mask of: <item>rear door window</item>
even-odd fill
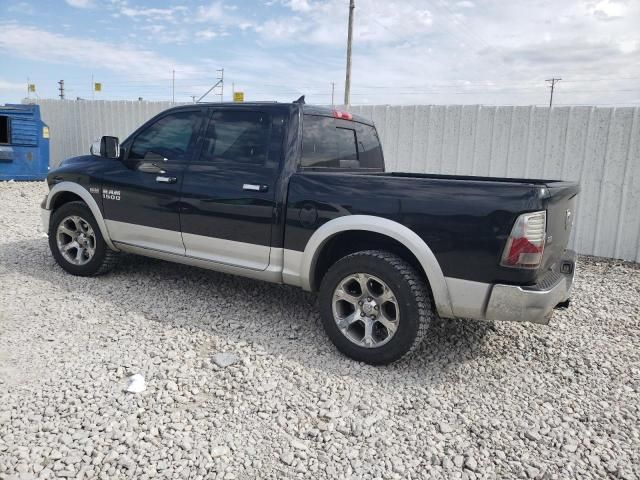
[[[242,164],[258,166],[266,166],[277,163],[277,156],[270,160],[269,156],[270,150],[274,150],[272,143],[272,121],[270,115],[262,112],[238,110],[222,110],[214,112],[204,137],[204,143],[200,158],[204,162],[225,162],[233,164]]]
[[[383,159],[377,135],[373,127],[356,122],[346,121],[337,121],[331,117],[312,115],[304,115],[303,122],[303,145],[301,163],[301,168],[356,169],[383,169]]]

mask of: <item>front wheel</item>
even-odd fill
[[[342,258],[332,266],[322,280],[319,297],[321,317],[325,331],[339,350],[353,359],[371,364],[389,364],[419,347],[434,316],[432,304],[425,282],[412,266],[397,255],[385,251],[369,250],[355,253]]]
[[[73,275],[84,276],[90,276],[99,275],[107,272],[113,268],[117,262],[117,253],[109,249],[105,242],[95,219],[88,206],[82,202],[70,202],[63,205],[52,213],[49,231],[49,243],[50,249],[57,263],[65,270]]]

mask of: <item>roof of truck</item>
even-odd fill
[[[346,109],[339,107],[324,106],[307,104],[301,104],[294,102],[288,102],[265,101],[261,102],[206,102],[198,103],[198,105],[231,107],[230,106],[241,108],[244,107],[263,107],[267,106],[282,107],[302,106],[303,114],[318,115],[336,117],[336,112],[345,113],[349,113],[354,121],[373,126],[373,122],[369,119],[360,115],[352,114]],[[185,104],[173,108],[175,109],[186,108],[194,104]]]

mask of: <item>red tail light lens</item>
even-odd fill
[[[347,112],[343,112],[335,110],[333,112],[334,119],[335,118],[347,120],[352,120],[352,114],[351,114]]]
[[[517,218],[507,242],[502,257],[501,266],[534,269],[539,267],[543,257],[546,235],[546,211],[541,211],[521,215]]]

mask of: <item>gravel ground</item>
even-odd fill
[[[571,309],[556,312],[549,326],[455,320],[437,323],[419,354],[387,367],[373,367],[348,360],[337,353],[321,330],[313,296],[298,290],[137,257],[128,257],[116,271],[104,277],[86,279],[66,275],[53,261],[39,225],[39,203],[46,189],[43,183],[0,183],[0,479],[27,478],[332,478],[545,478],[638,478],[640,474],[640,274],[639,265],[582,257]],[[129,375],[143,373],[148,387],[140,394],[123,393]],[[234,360],[238,362],[221,368],[214,361]]]

